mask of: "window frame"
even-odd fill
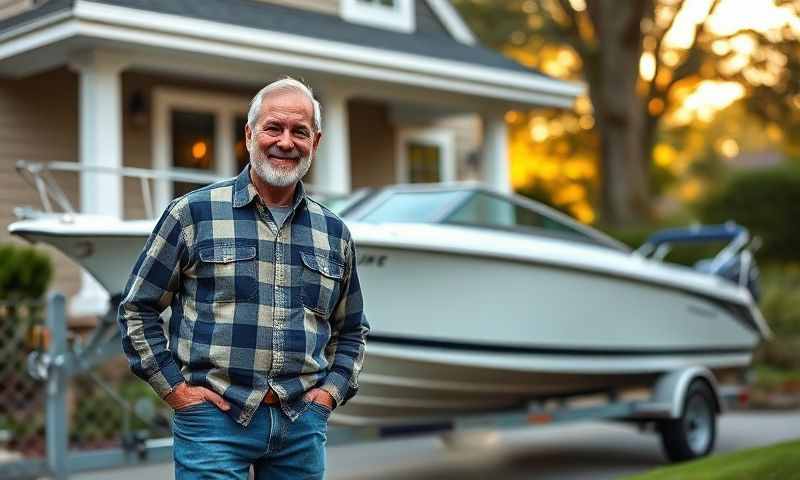
[[[441,177],[438,183],[454,182],[456,178],[456,141],[455,132],[446,128],[400,128],[397,133],[396,154],[397,159],[395,176],[397,182],[402,184],[409,183],[409,169],[408,146],[413,143],[440,148],[439,172]]]
[[[415,32],[415,9],[413,0],[395,0],[394,8],[378,4],[366,3],[360,0],[340,0],[340,17],[349,22],[409,33]]]
[[[235,138],[234,129],[236,116],[247,116],[250,99],[242,96],[195,90],[189,90],[164,87],[154,87],[152,93],[152,106],[153,118],[151,129],[153,168],[157,170],[187,173],[211,173],[223,178],[236,176]],[[215,122],[214,143],[215,168],[213,171],[176,167],[172,166],[172,125],[171,112],[175,109],[192,112],[212,114]],[[158,179],[153,183],[156,209],[163,210],[174,197],[173,182],[167,179]]]

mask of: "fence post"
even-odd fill
[[[55,292],[48,295],[47,304],[46,325],[50,333],[50,341],[48,352],[51,361],[46,384],[46,442],[47,462],[54,480],[65,480],[68,476],[68,426],[66,398],[67,373],[64,367],[67,351],[67,343],[65,309],[65,298],[63,294]]]

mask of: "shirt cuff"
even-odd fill
[[[174,362],[170,362],[159,371],[150,377],[147,381],[160,398],[164,398],[175,389],[176,385],[186,382],[178,367]]]
[[[333,398],[335,402],[335,407],[343,404],[347,397],[347,393],[349,389],[349,380],[337,372],[330,372],[323,383],[320,388],[328,392]]]

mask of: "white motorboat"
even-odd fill
[[[372,327],[359,394],[334,414],[333,421],[351,425],[379,425],[427,423],[467,414],[516,408],[537,399],[649,386],[664,373],[692,366],[707,367],[721,380],[741,373],[750,363],[753,349],[769,332],[753,298],[755,266],[749,251],[746,229],[733,225],[661,234],[635,253],[609,237],[529,199],[493,192],[477,185],[393,186],[327,201],[345,220],[355,240],[366,311]],[[122,292],[131,268],[154,225],[153,221],[128,221],[70,213],[40,215],[11,224],[9,231],[31,241],[51,244],[88,270],[113,296]],[[694,269],[661,261],[671,242],[682,240],[731,240],[718,256]]]

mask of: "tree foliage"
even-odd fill
[[[796,32],[788,25],[766,32],[750,29],[720,32],[710,28],[711,21],[724,1],[710,0],[698,9],[699,0],[511,0],[501,2],[482,0],[456,0],[456,4],[482,41],[528,65],[563,78],[584,80],[594,109],[595,129],[600,139],[601,173],[601,196],[604,218],[608,223],[618,224],[649,217],[651,201],[650,180],[653,150],[657,132],[664,116],[682,102],[691,88],[704,80],[726,80],[739,82],[746,87],[754,108],[773,121],[795,115],[800,103],[797,75],[799,53]],[[577,61],[561,63],[560,68],[547,68],[553,57],[564,56],[569,52]],[[781,5],[798,16],[800,2],[782,1]]]

